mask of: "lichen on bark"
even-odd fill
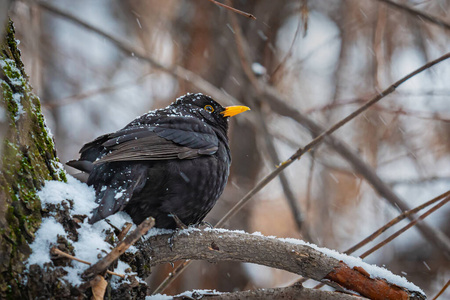
[[[32,89],[28,82],[15,37],[13,24],[11,20],[7,25],[0,47],[0,110],[4,117],[0,118],[0,152],[1,156],[0,165],[0,299],[16,299],[21,298],[22,274],[25,269],[24,263],[30,253],[29,243],[34,239],[34,234],[39,227],[41,220],[41,203],[36,193],[43,185],[46,180],[66,180],[64,170],[60,168],[53,140],[47,129],[40,107],[39,98],[32,93]]]

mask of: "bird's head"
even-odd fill
[[[183,113],[202,119],[205,122],[211,125],[216,126],[218,125],[223,128],[227,129],[228,118],[248,110],[250,110],[250,108],[246,106],[232,106],[224,107],[222,106],[211,98],[200,93],[196,94],[188,94],[178,98],[176,102],[172,104],[172,106]]]

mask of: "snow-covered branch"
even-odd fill
[[[354,291],[366,297],[373,299],[399,299],[403,297],[411,299],[425,299],[423,292],[417,287],[403,278],[395,275],[385,269],[370,265],[357,258],[344,255],[332,250],[318,247],[300,240],[292,239],[284,239],[264,236],[258,233],[251,234],[240,231],[231,231],[223,229],[199,229],[191,228],[174,234],[154,234],[158,231],[150,231],[143,242],[136,244],[138,251],[132,258],[151,266],[163,263],[174,262],[182,259],[205,260],[212,262],[223,261],[238,261],[259,264],[292,272],[327,284],[339,289],[343,288]],[[133,261],[127,261],[131,266]],[[172,242],[168,242],[169,238]]]

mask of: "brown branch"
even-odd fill
[[[428,206],[431,205],[449,195],[450,195],[450,190],[444,193],[413,209],[404,212],[380,228],[363,240],[357,244],[350,248],[343,253],[350,254],[354,252],[371,241],[372,241],[388,229],[409,216],[414,214]]]
[[[384,3],[399,10],[404,11],[411,15],[411,16],[420,18],[420,19],[428,21],[443,28],[447,30],[450,30],[450,24],[443,20],[437,17],[423,12],[419,10],[415,9],[403,4],[397,3],[393,1],[389,0],[376,0],[376,1]]]
[[[54,255],[65,257],[69,259],[73,260],[89,265],[91,265],[91,263],[80,259],[73,256],[60,250],[56,247],[52,247],[50,251],[51,254]],[[125,277],[125,275],[116,273],[109,270],[107,270],[107,273],[111,275],[114,275],[120,277],[124,279]]]
[[[89,97],[97,96],[98,95],[112,92],[124,88],[130,87],[130,85],[134,85],[138,84],[143,81],[143,80],[152,73],[147,73],[135,79],[129,81],[123,82],[113,86],[108,86],[89,91],[84,92],[66,97],[57,99],[49,100],[44,103],[43,106],[49,109],[53,109],[58,107],[75,103],[84,100]]]
[[[122,241],[109,253],[95,264],[86,269],[81,276],[85,280],[90,280],[98,274],[105,272],[110,265],[143,235],[147,233],[149,229],[153,227],[155,223],[154,219],[150,217],[143,222],[132,232]]]
[[[446,284],[444,286],[432,300],[435,300],[439,298],[445,291],[449,286],[450,284],[450,280],[448,280]]]
[[[185,260],[172,271],[166,277],[160,284],[152,293],[152,295],[158,294],[164,291],[167,287],[169,285],[181,274],[186,267],[190,265],[192,261],[190,260]]]
[[[190,296],[186,292],[182,294],[184,296],[173,296],[172,299],[177,300],[186,299],[186,293],[190,299],[202,299],[225,300],[248,300],[271,299],[275,300],[278,299],[291,299],[314,300],[347,300],[368,299],[359,296],[347,294],[339,292],[326,291],[316,290],[305,288],[299,284],[294,286],[279,288],[260,289],[227,293],[220,293],[220,294],[212,292],[211,293],[205,292],[200,293],[192,292]]]
[[[386,281],[382,280],[371,280],[370,275],[364,269],[357,267],[352,268],[341,262],[341,265],[332,272],[326,276],[326,278],[348,289],[355,291],[372,300],[399,299],[412,299],[413,297],[416,299],[425,299],[425,295],[420,296],[418,295],[410,296],[412,295],[407,295],[403,289],[394,285],[390,284]]]
[[[416,219],[412,221],[408,224],[393,234],[389,237],[361,255],[360,257],[362,258],[366,257],[391,241],[410,228],[414,226],[420,221],[424,219],[432,213],[450,201],[450,197],[448,195],[446,198],[423,214],[421,215]]]
[[[133,225],[132,223],[126,222],[123,227],[118,236],[117,235],[118,241],[122,241],[124,238],[126,236]]]
[[[341,278],[341,271],[343,264],[337,259],[327,255],[307,245],[290,240],[285,240],[240,232],[213,229],[199,230],[191,229],[186,231],[181,231],[173,237],[173,244],[171,248],[167,241],[170,235],[163,235],[153,236],[142,242],[137,244],[139,251],[136,258],[141,263],[151,266],[185,259],[196,260],[205,260],[210,262],[227,261],[237,261],[254,263],[284,270],[294,273],[322,282],[329,284],[337,288],[343,287],[357,292],[366,297],[372,297],[372,293],[364,288],[367,286],[376,286],[380,294],[387,295],[387,290],[394,291],[412,299],[421,299],[422,296],[402,288],[398,288],[382,279],[366,277],[355,282],[350,278],[345,277],[345,282],[334,281],[335,278]],[[353,270],[350,274],[355,272],[367,274],[362,268],[358,266],[357,270]],[[335,272],[339,275],[334,276]]]
[[[374,110],[382,111],[386,112],[390,114],[402,115],[415,118],[426,120],[440,121],[448,123],[450,122],[450,117],[442,114],[443,113],[431,112],[427,113],[427,112],[415,110],[407,110],[401,107],[396,107],[390,108],[379,105],[375,105],[371,108]],[[331,103],[312,108],[305,111],[304,113],[308,115],[314,112],[320,111],[329,110],[347,105],[352,105],[362,103],[366,100],[362,98],[357,99],[347,100],[338,101]]]
[[[275,76],[280,69],[281,71],[287,61],[292,55],[294,46],[301,28],[303,16],[303,6],[307,6],[307,2],[306,2],[300,6],[300,14],[299,19],[295,33],[289,48],[284,57],[281,59],[279,64],[275,67],[273,71],[270,75],[271,78],[275,77]],[[305,34],[306,32],[306,25],[305,27]],[[303,23],[304,25],[308,23]]]
[[[256,17],[253,15],[242,11],[227,5],[226,5],[214,0],[207,0],[217,5],[225,8],[231,11],[244,16],[251,19],[256,20]]]

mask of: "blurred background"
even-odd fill
[[[96,0],[14,1],[9,15],[15,24],[25,66],[35,92],[40,98],[47,123],[54,135],[61,162],[76,158],[82,145],[102,134],[118,130],[136,117],[152,109],[166,106],[179,96],[189,92],[206,92],[191,71],[208,82],[227,99],[236,99],[253,110],[232,120],[230,134],[233,157],[232,171],[227,189],[206,220],[214,224],[265,175],[313,138],[307,127],[273,109],[254,81],[277,90],[292,113],[301,112],[322,127],[328,128],[372,97],[411,71],[450,51],[450,30],[383,1],[367,0],[233,1],[231,6],[256,16],[255,20],[233,13],[206,0]],[[412,208],[450,189],[450,61],[445,61],[410,80],[366,112],[333,134],[383,180],[386,186]],[[348,159],[332,145],[322,144],[288,168],[281,179],[274,179],[224,227],[284,237],[301,238],[321,246],[343,251],[361,240],[399,214],[399,210],[378,194],[361,173],[354,170]],[[417,284],[431,297],[450,279],[450,259],[414,227],[367,258],[368,262],[383,266]],[[211,288],[222,292],[263,287],[278,287],[292,284],[299,277],[285,272],[251,264],[194,262],[166,291],[170,295],[188,290]],[[450,23],[450,1],[397,0],[397,2]],[[450,208],[448,204],[426,219],[426,223],[450,236]],[[149,282],[155,288],[174,267],[167,265],[155,268]],[[408,222],[403,221],[374,242],[380,241]],[[143,59],[142,53],[153,60]],[[363,253],[367,246],[354,255]]]

